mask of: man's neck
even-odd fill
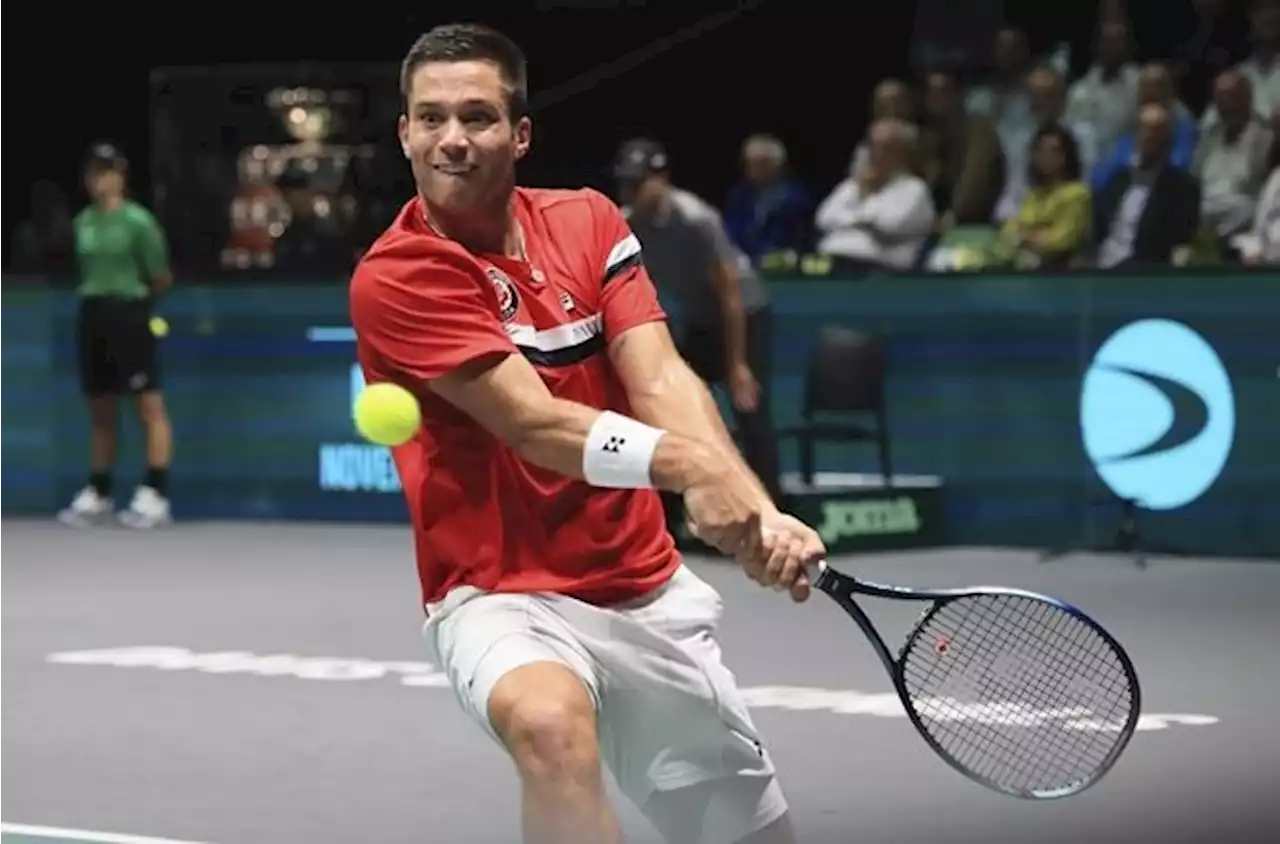
[[[113,196],[99,199],[96,203],[100,211],[111,211],[116,210],[123,206],[124,202],[123,196]]]
[[[432,207],[423,199],[424,215],[428,224],[438,235],[457,242],[473,253],[482,254],[496,254],[508,257],[523,257],[523,242],[514,213],[514,205],[508,204],[502,208],[465,217],[458,215],[450,215]]]
[[[1099,65],[1100,78],[1106,82],[1113,82],[1119,77],[1124,65],[1123,63],[1112,65]]]

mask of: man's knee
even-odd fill
[[[594,704],[586,686],[571,670],[556,662],[539,662],[519,667],[505,674],[495,685],[489,697],[488,714],[492,725],[526,780],[540,780],[550,784],[587,779],[598,780],[600,776],[600,761]]]

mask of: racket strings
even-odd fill
[[[1040,793],[1071,788],[1099,773],[1119,741],[1134,702],[1129,675],[1122,659],[1094,628],[1057,605],[1021,596],[977,595],[948,602],[919,626],[901,662],[908,695],[927,732],[954,761],[978,777],[1013,792]]]

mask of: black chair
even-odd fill
[[[805,486],[812,486],[815,473],[817,445],[823,442],[869,441],[876,443],[880,472],[885,488],[893,486],[885,396],[886,366],[885,346],[882,338],[842,327],[827,326],[820,333],[817,346],[810,355],[803,400],[801,423],[778,432],[779,439],[795,441],[798,445],[801,476]],[[865,416],[870,424],[862,424],[852,417]]]

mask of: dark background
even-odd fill
[[[5,252],[13,227],[27,212],[30,183],[41,177],[55,181],[78,207],[85,201],[78,170],[87,144],[106,137],[120,144],[133,163],[132,189],[145,203],[157,204],[151,188],[151,113],[154,89],[161,79],[210,80],[226,65],[307,63],[314,67],[340,68],[343,63],[385,63],[382,92],[394,101],[396,64],[417,34],[439,23],[470,19],[497,26],[518,39],[528,52],[535,111],[535,145],[521,176],[529,185],[606,185],[600,177],[617,142],[636,133],[653,133],[671,145],[677,181],[718,203],[735,175],[738,145],[750,131],[776,131],[788,145],[794,169],[820,197],[838,180],[864,127],[868,96],[877,80],[914,71],[928,55],[960,57],[963,70],[980,75],[994,29],[1003,22],[1024,26],[1037,50],[1070,41],[1075,73],[1086,68],[1098,0],[925,0],[897,3],[825,3],[814,0],[751,0],[690,3],[677,0],[537,0],[533,2],[442,2],[406,7],[388,3],[385,14],[365,14],[382,4],[179,4],[154,7],[41,3],[23,10],[31,16],[9,30],[11,69],[5,92],[11,119],[4,155]],[[1128,0],[1141,56],[1162,55],[1187,35],[1192,21],[1191,0]],[[204,125],[202,142],[215,145],[233,141],[247,129],[224,94],[179,94],[184,108]],[[370,120],[360,129],[368,142],[393,143],[394,111]],[[186,257],[180,248],[174,257],[180,271]]]

